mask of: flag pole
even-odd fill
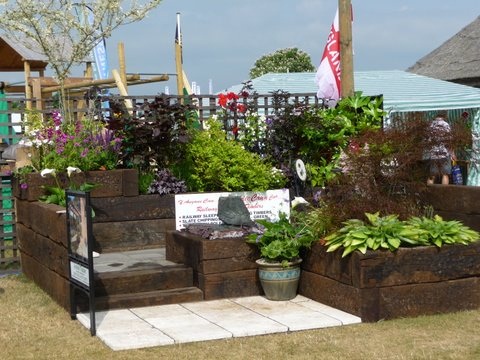
[[[352,13],[351,0],[338,0],[339,18],[340,39],[341,79],[341,96],[345,97],[354,96],[354,81],[353,58],[352,33]]]
[[[177,91],[178,95],[182,96],[184,95],[183,91],[184,87],[183,68],[182,41],[182,37],[180,25],[180,14],[181,13],[177,12],[176,17],[176,23],[175,46],[175,58],[177,78]]]

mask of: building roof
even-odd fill
[[[469,24],[435,50],[420,59],[412,66],[407,69],[407,71],[417,74],[444,80],[459,82],[459,83],[480,85],[480,17],[477,17],[474,21]]]
[[[38,50],[37,51],[35,46],[26,46],[24,43],[17,41],[11,39],[5,35],[0,35],[0,71],[24,71],[24,62],[28,61],[32,71],[40,71],[45,69],[48,64],[47,57]]]
[[[388,71],[359,71],[354,74],[355,91],[361,91],[364,95],[373,96],[384,95],[384,110],[397,112],[418,111],[427,111],[474,108],[480,108],[480,89],[415,74],[399,70],[392,70]],[[281,90],[291,93],[316,93],[315,73],[269,73],[252,80],[253,89],[259,94],[268,94],[274,91]],[[242,85],[236,85],[226,90],[236,92],[241,91]]]

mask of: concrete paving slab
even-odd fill
[[[96,313],[97,335],[105,344],[114,350],[121,350],[182,343],[222,339],[313,329],[350,324],[361,323],[360,318],[298,295],[295,299],[288,301],[271,301],[261,296],[217,300],[116,310],[100,311]],[[89,313],[77,314],[78,320],[88,329],[90,325]]]
[[[175,343],[181,343],[230,338],[234,336],[232,333],[211,322],[195,313],[180,305],[166,305],[149,308],[143,308],[131,309],[135,314],[144,318],[147,322],[167,335],[174,339]]]
[[[247,297],[245,298],[241,298],[231,299],[235,302],[252,310],[263,316],[267,317],[284,325],[287,326],[290,331],[296,331],[335,326],[339,326],[343,323],[339,320],[322,313],[303,306],[299,303],[292,301],[271,301],[263,297]]]
[[[361,323],[361,318],[357,316],[348,313],[340,310],[312,300],[308,298],[298,295],[293,301],[303,306],[311,309],[325,314],[339,320],[342,325],[348,325]]]
[[[181,304],[186,308],[232,333],[233,337],[238,337],[258,335],[273,333],[285,332],[289,329],[284,325],[263,316],[234,302],[227,299],[203,302]]]
[[[105,334],[111,334],[120,333],[128,331],[145,331],[152,328],[151,324],[150,324],[143,319],[137,316],[131,311],[127,309],[120,309],[118,310],[100,311],[95,313],[96,321],[96,330],[97,336],[101,336]],[[90,317],[89,313],[77,314],[77,319],[89,329],[90,329]]]
[[[128,331],[120,333],[110,334],[104,334],[100,337],[102,341],[114,351],[135,349],[142,348],[159,346],[172,345],[176,342],[172,338],[164,334],[159,330],[155,328],[151,328],[143,331]]]

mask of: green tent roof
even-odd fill
[[[360,71],[354,73],[355,91],[362,91],[363,95],[384,95],[384,110],[396,112],[427,111],[475,108],[480,108],[480,89],[397,70],[390,71]],[[252,80],[254,90],[259,94],[267,94],[277,90],[281,90],[291,93],[316,93],[315,73],[269,73]],[[237,92],[241,89],[242,85],[236,85],[226,90]]]

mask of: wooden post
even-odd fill
[[[24,67],[25,87],[25,95],[26,99],[30,99],[32,98],[32,94],[31,89],[29,83],[29,79],[31,75],[30,65],[28,61],[24,61]],[[27,100],[26,105],[27,109],[32,109],[32,102],[29,100]]]
[[[93,71],[92,62],[88,61],[90,62],[86,62],[86,65],[84,73],[84,77],[88,78],[92,78],[93,76]]]
[[[354,82],[353,59],[352,34],[352,15],[351,0],[338,0],[339,16],[340,46],[341,72],[341,97],[348,97],[354,95]]]
[[[115,82],[120,93],[120,95],[124,96],[128,96],[128,93],[125,85],[123,82],[119,73],[116,69],[113,69],[112,72]],[[132,100],[130,99],[125,99],[124,101],[125,105],[130,113],[132,112],[133,107]]]
[[[123,42],[119,42],[117,47],[118,51],[119,69],[119,73],[126,90],[128,93],[126,70],[125,53],[124,46]]]
[[[38,78],[34,78],[32,79],[31,80],[31,84],[33,91],[33,95],[36,99],[36,109],[38,110],[42,110],[43,108],[43,103],[41,90],[41,86],[40,79]]]

